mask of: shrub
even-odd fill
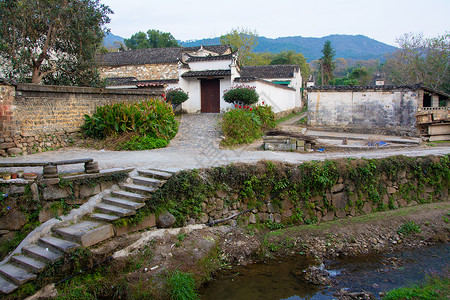
[[[254,104],[258,102],[259,96],[255,89],[255,87],[252,87],[244,85],[239,85],[241,86],[236,86],[224,92],[223,99],[228,103],[240,103],[245,105],[249,105]]]
[[[257,106],[254,110],[237,109],[233,109],[225,113],[221,122],[222,129],[225,139],[222,143],[225,145],[233,145],[250,143],[262,136],[264,130],[266,130],[275,126],[274,118],[274,114],[269,106]]]
[[[88,136],[95,138],[102,139],[111,135],[131,132],[135,132],[142,136],[163,139],[167,141],[171,139],[176,135],[178,128],[178,124],[174,117],[172,108],[169,104],[157,99],[149,99],[149,100],[136,103],[121,103],[99,107],[92,117],[85,115],[85,122],[82,128],[83,132]]]
[[[124,150],[147,150],[166,147],[169,143],[170,142],[165,139],[161,138],[156,138],[148,136],[133,136],[130,141],[126,142],[121,145],[121,149]]]
[[[179,88],[175,88],[177,89],[171,89],[167,90],[166,95],[166,100],[176,106],[184,102],[189,98],[188,94],[181,89]]]

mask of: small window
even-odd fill
[[[431,107],[431,95],[427,93],[424,93],[423,99],[423,103],[422,107]]]

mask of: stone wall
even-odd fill
[[[167,64],[155,64],[137,65],[115,66],[103,66],[99,68],[100,73],[102,78],[127,77],[134,77],[140,80],[150,80],[173,79],[179,79],[178,68],[177,63]]]
[[[420,90],[407,88],[392,88],[374,87],[360,88],[345,87],[333,89],[333,87],[316,87],[312,88],[308,88],[308,125],[316,127],[323,127],[339,129],[346,131],[369,133],[381,133],[407,135],[417,135],[416,122],[415,115],[419,106]]]
[[[81,205],[88,201],[90,197],[94,196],[120,182],[127,178],[129,170],[123,170],[117,169],[113,171],[105,171],[101,173],[77,175],[63,178],[58,184],[44,184],[45,181],[35,180],[25,180],[21,179],[13,180],[0,180],[0,246],[13,240],[18,236],[21,231],[30,231],[37,225],[57,216],[67,213],[72,209]],[[0,253],[0,261],[2,254]]]
[[[377,160],[344,160],[305,163],[300,165],[277,164],[270,162],[262,162],[255,165],[236,165],[181,173],[171,178],[161,190],[161,201],[177,201],[177,204],[169,208],[178,218],[185,218],[184,223],[191,224],[213,222],[241,214],[227,222],[244,225],[268,221],[287,224],[307,224],[368,214],[377,211],[389,210],[438,201],[449,201],[450,175],[450,156],[440,157],[409,158],[400,156]],[[188,182],[195,182],[195,186],[185,191],[180,187]],[[196,201],[200,201],[197,206],[192,203]],[[159,199],[152,199],[155,204]]]
[[[80,127],[84,122],[84,114],[93,115],[97,107],[122,102],[135,102],[147,99],[151,97],[160,97],[163,89],[145,90],[117,90],[93,88],[54,86],[47,86],[27,84],[20,84],[16,86],[8,85],[0,85],[0,155],[4,156],[22,154],[29,154],[70,145],[72,141],[77,137]]]

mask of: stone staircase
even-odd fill
[[[114,236],[115,234],[112,222],[126,216],[134,215],[136,210],[145,206],[145,202],[173,173],[168,171],[154,170],[138,170],[138,175],[131,177],[132,183],[120,184],[120,190],[113,191],[102,199],[95,207],[94,211],[85,218],[70,226],[56,228],[52,229],[52,235],[41,237],[38,242],[22,248],[21,254],[14,255],[4,264],[0,266],[0,291],[5,294],[13,293],[20,285],[37,278],[37,274],[43,271],[46,267],[62,258],[66,254],[80,247],[90,247]]]

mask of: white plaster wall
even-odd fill
[[[214,61],[215,60],[211,61],[190,62],[189,61],[189,66],[191,71],[215,70],[225,70],[230,69],[230,66],[232,62],[231,60],[220,60]]]
[[[259,100],[258,104],[264,103],[271,106],[274,112],[277,113],[295,108],[295,103],[296,91],[291,89],[287,89],[283,87],[279,87],[271,84],[260,81],[246,82],[245,85],[254,86],[256,90],[259,95]]]
[[[415,115],[418,105],[418,91],[399,91],[390,90],[386,91],[378,90],[368,90],[366,91],[308,91],[308,124],[312,126],[351,127],[362,129],[387,129],[392,130],[399,129],[413,132],[415,129]]]

